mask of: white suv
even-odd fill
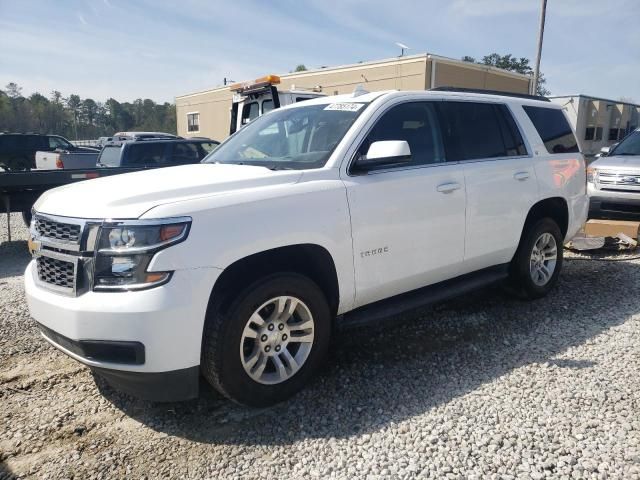
[[[584,160],[560,106],[531,98],[450,92],[398,92],[394,91],[319,98],[273,111],[255,120],[226,141],[198,165],[179,166],[87,181],[48,191],[36,203],[31,230],[34,258],[24,274],[29,308],[48,342],[99,373],[118,389],[152,400],[177,400],[197,396],[200,372],[218,390],[236,402],[256,406],[272,404],[290,396],[306,383],[325,358],[331,336],[343,327],[362,324],[503,279],[519,295],[532,299],[544,296],[556,284],[562,263],[562,244],[582,227],[588,207]]]

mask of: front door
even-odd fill
[[[348,174],[344,179],[351,214],[356,288],[355,305],[359,306],[451,278],[459,274],[463,259],[465,235],[465,184],[464,175],[459,165],[446,163],[435,109],[433,102],[409,102],[396,105],[384,112],[359,149],[357,155],[365,155],[372,142],[386,140],[406,140],[411,148],[411,162],[390,168]]]

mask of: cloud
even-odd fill
[[[88,23],[84,17],[81,13],[77,13],[78,20],[84,25],[87,25]]]

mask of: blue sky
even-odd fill
[[[540,0],[397,0],[391,1],[369,0],[237,0],[229,1],[181,0],[176,2],[121,0],[0,0],[0,88],[12,80],[22,85],[25,95],[36,91],[46,94],[57,88],[65,96],[72,93],[102,101],[111,96],[123,102],[140,97],[172,102],[175,96],[220,85],[224,76],[240,81],[271,73],[289,72],[300,62],[311,68],[386,58],[400,54],[394,42],[403,42],[412,48],[408,53],[432,53],[455,58],[470,55],[478,58],[495,51],[534,59]],[[640,102],[640,0],[548,0],[547,21],[541,69],[553,94],[583,93],[611,98],[628,97]]]

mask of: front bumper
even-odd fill
[[[589,218],[616,219],[640,220],[640,193],[633,192],[613,191],[598,190],[590,184],[588,189],[589,197]]]
[[[43,337],[61,351],[95,370],[116,387],[142,398],[162,400],[176,399],[168,393],[178,385],[183,385],[185,394],[197,395],[197,376],[194,384],[194,372],[199,371],[200,353],[205,316],[211,290],[221,270],[214,268],[177,270],[168,284],[148,290],[132,292],[88,292],[76,297],[65,296],[46,289],[36,283],[34,262],[32,260],[25,271],[25,292],[31,316],[42,326]],[[160,388],[150,388],[153,383],[159,383]],[[171,378],[173,385],[166,383]]]

